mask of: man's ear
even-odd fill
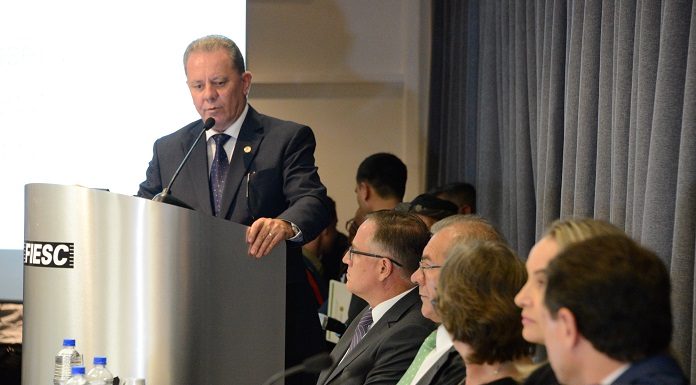
[[[385,258],[382,258],[378,266],[379,272],[379,277],[380,281],[383,281],[387,279],[392,273],[395,267],[393,263],[389,260]]]
[[[242,91],[245,96],[248,97],[250,92],[251,86],[252,76],[251,72],[247,71],[246,71],[241,75],[242,85]]]
[[[556,322],[558,321],[561,333],[558,337],[563,338],[563,342],[566,347],[571,348],[577,346],[581,336],[578,329],[576,319],[573,313],[567,308],[560,308],[557,313],[557,317]]]
[[[371,196],[372,193],[371,188],[366,182],[359,182],[357,187],[357,191],[356,191],[361,201],[365,202],[369,200]]]

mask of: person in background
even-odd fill
[[[668,353],[672,334],[672,321],[669,274],[662,260],[651,251],[642,247],[625,235],[609,235],[592,238],[570,245],[548,264],[546,271],[547,282],[544,299],[545,320],[543,328],[550,363],[559,381],[566,385],[607,384],[628,385],[632,384],[651,385],[687,385],[688,381],[677,363]]]
[[[455,348],[463,358],[466,368],[466,385],[488,384],[505,385],[514,385],[520,383],[524,374],[517,367],[531,363],[529,356],[531,345],[523,339],[521,334],[520,309],[515,306],[513,299],[526,280],[526,272],[523,264],[507,246],[499,242],[479,241],[453,247],[442,269],[438,286],[437,310],[441,315],[445,327],[452,336]]]
[[[394,209],[403,199],[405,192],[407,177],[407,166],[396,156],[389,153],[375,153],[364,159],[358,167],[356,174],[356,185],[355,190],[358,207],[354,216],[346,225],[349,241],[351,241],[368,213],[377,211]],[[353,295],[349,306],[348,317],[346,323],[350,323],[366,303],[358,297]]]
[[[623,231],[607,222],[591,219],[566,219],[553,222],[544,235],[532,248],[526,262],[526,266],[528,277],[527,281],[515,298],[515,302],[522,310],[522,334],[527,341],[544,346],[543,323],[543,295],[546,284],[546,269],[549,262],[562,250],[574,243],[598,236],[613,234],[623,235]],[[527,379],[525,385],[556,385],[558,382],[548,362],[543,362]]]
[[[437,299],[437,287],[441,270],[451,249],[458,245],[464,245],[470,242],[487,240],[491,241],[504,242],[503,238],[495,228],[487,221],[481,217],[470,215],[455,215],[439,221],[431,227],[432,236],[425,248],[419,265],[419,269],[411,275],[411,281],[419,285],[419,293],[422,302],[421,311],[424,316],[439,325],[437,329],[429,335],[422,344],[416,357],[400,380],[398,385],[456,385],[463,379],[466,373],[464,365],[461,357],[454,347],[451,337],[443,325],[441,317],[434,307],[434,303]]]
[[[405,192],[407,177],[407,169],[405,164],[395,155],[388,153],[376,153],[365,158],[359,166],[356,175],[356,186],[355,190],[358,209],[355,218],[362,218],[368,213],[380,210],[389,209],[394,209],[398,204],[402,202]],[[357,225],[362,224],[358,221]]]
[[[23,308],[22,303],[0,303],[0,377],[2,384],[11,385],[21,385],[22,342]]]
[[[308,126],[278,119],[257,112],[247,101],[251,86],[252,74],[246,70],[243,57],[237,45],[227,37],[212,34],[193,41],[184,52],[183,61],[188,89],[200,118],[175,132],[156,140],[153,149],[153,156],[146,171],[146,180],[140,184],[138,196],[149,199],[162,192],[209,119],[214,118],[214,124],[192,150],[192,154],[171,188],[171,195],[197,211],[249,226],[246,238],[249,255],[258,258],[264,257],[279,244],[286,243],[286,367],[298,364],[306,358],[325,350],[323,335],[316,311],[318,306],[308,284],[301,253],[301,245],[317,236],[329,224],[326,190],[320,180],[314,158],[316,143],[313,132]],[[292,376],[287,382],[302,381],[303,376]]]
[[[342,258],[349,246],[348,237],[337,230],[337,214],[335,201],[331,198],[327,197],[329,205],[330,221],[328,226],[314,239],[303,246],[302,251],[306,268],[310,275],[310,285],[318,298],[319,305],[323,304],[327,297],[328,289],[328,282],[331,280],[339,281],[341,276],[346,271],[346,265],[342,263]]]
[[[456,183],[451,183],[431,189],[428,193],[437,197],[438,198],[449,201],[458,206],[458,212],[461,214],[476,214],[476,190],[472,184],[461,182],[454,182]]]
[[[451,202],[441,199],[429,194],[420,194],[410,202],[405,202],[399,203],[394,210],[408,212],[415,214],[424,221],[429,228],[436,222],[450,216],[457,214],[458,207]]]
[[[424,247],[429,240],[429,232],[424,223],[414,215],[388,210],[369,213],[357,233],[344,257],[344,261],[348,266],[346,285],[349,291],[365,300],[368,304],[351,323],[331,353],[334,364],[320,373],[317,385],[395,384],[412,361],[423,339],[434,329],[435,325],[421,314],[419,294],[410,280],[411,274],[416,270]]]

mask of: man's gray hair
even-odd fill
[[[231,62],[236,70],[241,76],[245,71],[245,65],[243,56],[240,50],[234,41],[222,35],[209,35],[195,40],[189,44],[184,53],[183,62],[185,70],[189,56],[194,52],[198,51],[211,52],[221,49],[226,51],[231,60]]]
[[[500,232],[486,219],[477,215],[473,215],[457,214],[443,219],[435,223],[430,230],[433,235],[446,228],[453,228],[455,235],[449,249],[458,244],[467,243],[473,241],[488,241],[499,242],[503,244],[507,244],[506,240]]]

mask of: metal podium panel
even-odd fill
[[[248,257],[245,239],[246,227],[189,210],[139,198],[75,186],[32,184],[25,186],[25,203],[23,384],[52,384],[54,355],[61,347],[63,338],[74,338],[87,367],[91,367],[93,355],[105,355],[108,359],[107,367],[118,377],[144,377],[149,385],[234,384],[259,384],[275,372],[282,370],[284,363],[285,272],[286,265],[284,244],[262,259]]]

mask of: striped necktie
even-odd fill
[[[359,322],[351,341],[349,348],[346,353],[347,354],[360,342],[368,331],[373,322],[372,316],[371,309],[370,309],[364,313]]]
[[[211,166],[210,183],[213,212],[216,216],[220,213],[223,193],[228,169],[229,169],[229,161],[225,150],[223,146],[231,137],[226,134],[217,134],[211,137],[215,142],[216,146],[215,155]]]

